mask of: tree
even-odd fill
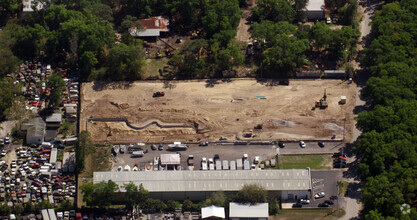
[[[254,184],[250,184],[252,185],[244,185],[242,189],[238,191],[237,195],[236,196],[236,202],[243,203],[248,203],[252,204],[261,203],[265,203],[267,200],[267,191],[263,188],[261,186]]]
[[[222,191],[218,191],[211,194],[209,199],[210,199],[212,204],[216,206],[222,207],[226,206],[228,198],[227,197]]]
[[[309,47],[308,39],[298,40],[295,36],[290,37],[283,34],[279,34],[271,43],[271,47],[264,51],[263,56],[264,54],[263,64],[264,62],[265,70],[273,76],[287,77],[292,75],[295,68],[299,67],[303,64],[305,57],[304,53]]]
[[[108,68],[108,72],[107,74],[108,78],[115,80],[134,80],[141,79],[141,74],[143,70],[144,64],[145,66],[144,54],[142,50],[141,46],[128,46],[122,43],[115,46],[110,50],[106,65]]]
[[[222,1],[216,0],[207,6],[206,15],[202,19],[203,26],[206,33],[209,38],[213,36],[215,33],[219,33],[223,31],[230,30],[235,31],[240,21],[240,17],[241,11],[240,12],[238,1],[236,0]]]
[[[185,211],[192,211],[196,210],[194,208],[194,204],[189,200],[184,200],[183,204],[182,205],[182,210]]]
[[[90,135],[88,131],[84,130],[80,132],[78,139],[75,145],[76,161],[76,167],[78,172],[82,171],[84,168],[85,162],[85,158],[86,156],[94,151],[94,146],[91,142]]]
[[[1,113],[0,117],[3,118],[5,117],[8,111],[6,110],[11,107],[14,100],[21,92],[21,86],[18,84],[14,84],[12,79],[8,77],[9,78],[0,78],[0,113]]]
[[[113,201],[114,193],[119,190],[119,188],[117,184],[111,180],[110,179],[107,183],[103,181],[99,183],[94,184],[92,183],[88,183],[84,184],[80,187],[81,191],[83,194],[83,199],[87,204],[88,205],[93,206],[97,205],[101,208],[111,205]]]
[[[17,15],[16,14],[19,10],[21,8],[20,5],[21,2],[18,0],[3,0],[1,1],[0,2],[0,8],[3,8],[9,15],[13,16]]]
[[[131,208],[132,207],[137,205],[142,204],[146,201],[148,193],[150,193],[148,191],[144,189],[142,183],[139,187],[132,182],[129,182],[129,184],[126,184],[124,187],[126,191],[126,201],[127,207]]]
[[[244,60],[244,56],[237,47],[233,45],[229,45],[227,48],[220,51],[218,56],[218,60],[219,66],[221,70],[230,70],[232,67],[241,65],[242,64]]]
[[[177,201],[172,200],[168,200],[166,204],[166,211],[172,212],[176,210],[174,209],[181,207],[181,204]]]
[[[285,21],[282,21],[277,23],[267,20],[266,20],[259,23],[255,23],[253,24],[251,29],[250,30],[252,38],[256,39],[259,42],[263,42],[264,40],[268,43],[273,41],[273,39],[277,37],[277,35],[281,34],[290,35],[295,33],[297,29],[297,27]]]
[[[103,19],[105,21],[111,22],[115,19],[113,19],[111,7],[105,4],[99,3],[95,3],[97,4],[93,4],[87,7],[87,9],[91,11],[92,14]]]
[[[291,6],[288,0],[258,0],[257,3],[257,7],[255,7],[252,11],[252,16],[254,20],[259,22],[265,20],[269,20],[274,22],[285,21],[292,23],[293,20],[296,14],[296,12]]]
[[[60,75],[53,73],[47,80],[48,87],[50,88],[50,94],[48,98],[49,104],[51,106],[58,107],[59,103],[60,104],[63,92],[63,88],[65,87],[65,82]]]
[[[324,23],[318,22],[317,23],[313,25],[310,31],[310,38],[312,39],[313,43],[312,43],[315,48],[317,51],[321,51],[324,47],[329,46],[332,41],[332,30],[327,26]]]

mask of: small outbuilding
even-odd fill
[[[213,206],[205,207],[201,208],[202,218],[203,219],[214,220],[221,219],[225,219],[225,211],[224,207],[219,207],[212,205]]]
[[[241,220],[245,219],[258,220],[267,220],[268,218],[269,212],[269,208],[268,203],[251,204],[229,203],[229,219],[234,220]]]
[[[141,19],[137,21],[143,25],[143,29],[136,27],[132,27],[129,29],[129,33],[134,37],[147,38],[152,38],[156,41],[156,38],[169,32],[169,20],[160,16],[158,17],[153,17],[146,19]]]
[[[323,0],[309,0],[305,8],[305,12],[308,20],[320,20],[324,19],[325,1]]]
[[[62,119],[62,114],[60,113],[53,113],[52,115],[47,117],[45,121],[46,121],[46,126],[49,127],[53,127],[57,128],[60,127]]]
[[[161,154],[160,161],[161,166],[167,167],[165,168],[167,169],[176,169],[180,164],[180,155],[178,154]]]

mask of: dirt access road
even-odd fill
[[[243,10],[239,25],[237,29],[236,39],[239,41],[248,43],[251,42],[251,35],[249,31],[250,25],[248,21],[248,19],[251,15],[251,11],[255,6],[256,8],[256,1],[254,0],[249,0],[248,2],[248,6],[247,8]]]
[[[343,136],[344,121],[346,116],[346,133],[349,137],[353,127],[353,117],[352,113],[356,96],[356,89],[354,85],[340,80],[291,80],[289,86],[276,86],[266,82],[260,83],[253,79],[240,79],[227,82],[217,81],[172,81],[168,83],[158,82],[141,82],[126,83],[122,86],[113,83],[99,88],[93,83],[82,84],[82,109],[80,125],[81,130],[88,129],[94,142],[148,142],[197,141],[201,140],[214,141],[223,136],[231,140],[243,139],[243,132],[253,128],[258,125],[262,125],[262,129],[253,131],[257,137],[248,139],[308,140],[329,139],[335,134],[337,139],[341,140]],[[141,130],[136,130],[129,127],[123,122],[112,122],[86,121],[101,118],[126,118],[134,126],[141,126],[152,121],[157,121],[162,124],[174,124],[191,126],[188,128],[161,128],[155,125],[151,125]],[[327,89],[329,108],[312,110],[315,101],[323,96],[324,89]],[[153,92],[164,91],[166,95],[162,97],[152,98]],[[347,104],[343,105],[338,104],[341,95],[347,96]]]

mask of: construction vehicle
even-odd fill
[[[323,109],[328,107],[327,98],[326,90],[325,88],[323,97],[319,100],[316,101],[315,106],[316,108],[320,108]]]
[[[243,133],[243,137],[250,138],[253,136],[253,130],[251,129],[247,130],[249,131],[244,131]]]

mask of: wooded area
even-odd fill
[[[417,2],[413,1],[390,2],[389,0],[375,15],[372,24],[372,31],[374,38],[369,48],[365,50],[365,55],[362,60],[362,65],[370,70],[372,75],[363,91],[362,95],[370,106],[371,110],[363,112],[359,114],[357,126],[363,133],[358,142],[355,151],[360,158],[358,173],[362,179],[366,181],[363,193],[364,212],[366,219],[417,219],[416,207],[417,179],[417,104],[416,97],[417,69],[416,64],[417,58],[416,54],[417,34],[416,30],[417,20],[416,8]]]

